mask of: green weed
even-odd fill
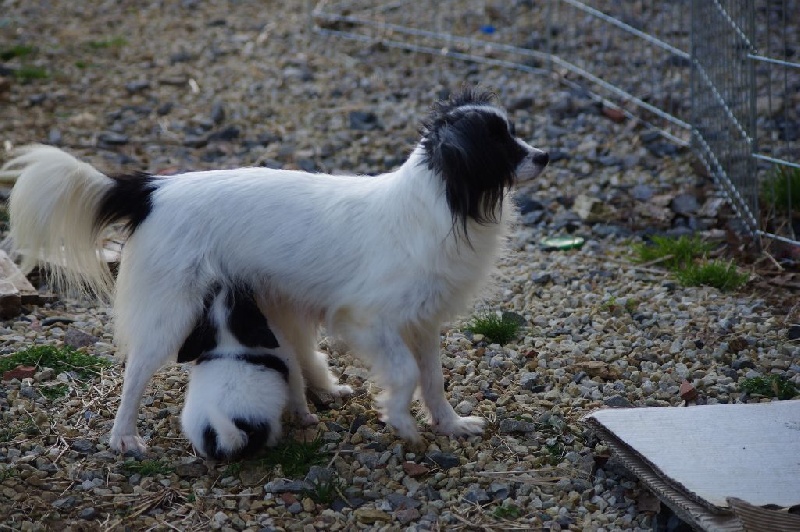
[[[496,507],[492,513],[492,516],[498,519],[514,519],[518,518],[523,515],[522,511],[519,507],[512,503],[510,504]]]
[[[122,464],[122,470],[129,474],[138,474],[142,476],[152,476],[158,474],[165,475],[169,474],[174,470],[165,461],[159,460],[144,460],[140,461],[127,461]]]
[[[648,263],[656,262],[669,269],[675,269],[687,266],[696,258],[703,258],[713,249],[713,245],[696,236],[675,238],[658,235],[651,237],[651,243],[634,244],[633,248],[637,258],[637,262]]]
[[[316,438],[310,442],[302,442],[289,439],[279,443],[276,447],[266,450],[265,456],[250,460],[236,462],[229,464],[222,476],[234,476],[239,474],[245,466],[270,470],[280,465],[284,476],[291,478],[297,478],[305,476],[313,465],[321,465],[326,458],[321,449],[323,443],[321,438]]]
[[[793,383],[784,377],[777,375],[770,375],[765,377],[756,377],[744,379],[740,384],[740,388],[744,391],[750,394],[756,394],[768,397],[774,397],[783,400],[791,399],[798,394],[798,389]]]
[[[792,206],[800,203],[800,169],[791,167],[776,165],[767,175],[761,185],[761,198],[764,203],[775,208],[776,211],[783,212],[787,212]]]
[[[15,45],[8,48],[0,49],[0,60],[7,61],[17,58],[24,58],[33,55],[38,50],[34,47],[29,45]]]
[[[102,358],[77,351],[69,347],[41,346],[33,346],[8,356],[0,358],[0,373],[13,369],[20,365],[33,366],[40,368],[47,367],[53,369],[56,374],[67,372],[75,372],[79,380],[88,380],[98,375],[103,368],[110,366],[111,362]]]
[[[326,479],[321,478],[312,483],[312,489],[303,491],[304,495],[310,497],[315,503],[322,504],[329,504],[333,502],[345,486],[345,482],[336,475]]]
[[[468,325],[467,330],[475,334],[482,334],[490,340],[499,344],[505,344],[516,338],[522,325],[518,321],[505,316],[498,316],[494,313],[487,313],[482,315],[474,317],[470,324]]]
[[[19,80],[25,82],[40,79],[45,79],[49,77],[49,72],[43,68],[30,65],[23,65],[18,69],[13,71],[13,75]]]
[[[89,41],[86,44],[87,47],[94,50],[98,50],[114,48],[120,48],[128,44],[128,41],[122,37],[119,36],[101,40]]]
[[[749,280],[749,275],[745,273],[739,273],[733,262],[714,261],[697,265],[690,264],[683,268],[675,271],[676,278],[685,286],[699,286],[703,285],[715,287],[723,291],[730,291],[735,290],[745,284]]]

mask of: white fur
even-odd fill
[[[115,301],[117,341],[128,353],[122,400],[111,435],[111,446],[120,450],[145,448],[136,429],[137,410],[146,385],[157,368],[172,358],[201,312],[203,287],[219,278],[243,281],[260,293],[271,326],[282,333],[311,386],[342,393],[329,373],[324,355],[315,352],[313,339],[320,323],[342,338],[371,369],[384,394],[377,400],[385,420],[406,440],[420,441],[417,425],[409,410],[413,394],[418,385],[435,431],[451,435],[480,434],[484,420],[474,417],[460,418],[445,397],[439,354],[441,324],[466,306],[487,279],[502,248],[513,210],[507,195],[497,224],[467,221],[468,242],[454,221],[444,194],[443,179],[424,164],[421,144],[398,170],[374,177],[319,175],[296,171],[249,168],[188,173],[166,179],[152,195],[153,210],[126,243],[118,276]],[[60,240],[81,257],[65,256],[65,260],[94,285],[104,287],[103,276],[93,264],[95,236],[81,226],[53,238],[48,235],[74,212],[95,212],[97,194],[74,193],[87,187],[101,189],[105,180],[94,169],[53,148],[33,147],[11,165],[24,167],[18,184],[30,194],[12,196],[12,221],[16,245],[28,249],[33,244],[49,257]],[[515,170],[519,181],[535,178],[543,168],[527,159]],[[542,153],[517,139],[528,154]],[[44,211],[54,204],[62,204],[54,215]]]

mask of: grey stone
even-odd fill
[[[551,274],[546,272],[538,272],[531,274],[531,281],[535,284],[541,285],[545,285],[552,281],[553,278]]]
[[[78,514],[78,518],[85,520],[92,520],[98,517],[98,511],[93,507],[88,507],[80,510]]]
[[[605,400],[604,403],[607,406],[614,408],[625,408],[633,406],[631,402],[627,399],[619,395],[615,395]]]
[[[270,493],[283,493],[287,492],[296,494],[313,489],[313,485],[305,481],[281,479],[277,479],[267,483],[264,487],[265,492]]]
[[[460,459],[455,455],[438,451],[434,451],[427,455],[427,459],[443,469],[449,469],[460,465]]]
[[[511,419],[504,419],[500,422],[498,431],[502,434],[527,433],[535,432],[536,426],[534,423]]]
[[[210,113],[210,119],[213,123],[218,125],[224,121],[226,117],[226,113],[224,104],[219,101],[215,101],[212,106]]]
[[[52,502],[52,506],[58,509],[68,509],[73,508],[78,502],[75,496],[68,496],[68,497],[57,499]]]
[[[98,135],[98,143],[113,146],[124,145],[129,142],[129,138],[127,135],[117,132],[110,131],[106,131]]]
[[[532,390],[534,386],[538,384],[540,377],[539,373],[533,372],[526,372],[521,374],[520,381],[520,385],[523,389],[528,390]]]
[[[131,82],[125,84],[125,88],[129,94],[133,94],[141,92],[149,88],[151,82],[144,80],[137,81]]]
[[[685,193],[677,195],[673,198],[670,204],[670,208],[676,213],[682,215],[688,215],[696,213],[700,207],[696,197],[691,194]]]
[[[89,440],[84,439],[80,439],[72,442],[70,447],[77,452],[83,454],[88,454],[93,453],[96,447],[95,443]]]
[[[303,507],[301,503],[299,502],[294,502],[294,503],[289,506],[288,505],[287,511],[292,514],[295,515],[300,513],[303,511]]]
[[[64,343],[67,345],[76,349],[83,347],[93,346],[98,340],[98,338],[75,328],[69,327],[65,333],[64,338]]]
[[[639,201],[647,201],[651,199],[654,194],[654,190],[651,186],[644,184],[638,184],[631,189],[631,196],[635,199]]]
[[[183,478],[198,478],[208,473],[208,467],[200,460],[187,463],[180,464],[174,469],[177,475]]]
[[[491,499],[485,490],[480,488],[478,488],[469,490],[464,496],[463,499],[469,502],[476,504],[483,504],[489,502]]]
[[[390,505],[392,510],[398,510],[410,508],[417,508],[422,505],[420,501],[402,494],[398,493],[390,493],[386,498]]]

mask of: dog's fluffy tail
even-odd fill
[[[14,250],[22,256],[21,269],[27,273],[39,264],[46,265],[51,281],[60,289],[77,291],[82,294],[90,293],[107,300],[113,289],[113,277],[107,265],[99,254],[99,240],[104,227],[113,221],[103,211],[109,197],[117,186],[117,182],[86,163],[55,147],[40,145],[33,145],[17,149],[15,156],[0,169],[0,177],[17,179],[9,199],[10,236]]]

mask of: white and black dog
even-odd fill
[[[282,433],[281,417],[292,393],[305,407],[303,381],[289,371],[299,371],[293,357],[282,352],[277,339],[251,293],[239,286],[220,285],[211,288],[206,297],[202,316],[179,350],[177,357],[178,362],[194,362],[181,419],[183,431],[200,454],[219,460],[235,458],[255,453],[265,445],[270,446],[277,443]],[[316,422],[316,417],[312,415],[303,421]]]
[[[158,367],[173,359],[202,314],[206,293],[220,283],[250,287],[285,349],[291,350],[310,386],[340,393],[321,353],[315,351],[316,330],[321,323],[366,363],[383,391],[377,402],[385,421],[408,441],[420,442],[417,424],[409,409],[418,387],[434,431],[454,436],[480,434],[484,421],[479,417],[460,417],[446,399],[439,353],[441,324],[463,308],[485,283],[504,244],[513,213],[509,190],[516,182],[536,178],[548,163],[548,155],[517,138],[510,120],[487,93],[465,90],[450,100],[437,103],[422,129],[422,138],[405,163],[394,171],[374,177],[311,174],[306,172],[257,168],[195,172],[169,177],[140,174],[124,177],[108,176],[54,147],[30,146],[4,166],[5,173],[19,174],[10,199],[11,237],[25,258],[23,268],[31,268],[39,257],[57,257],[56,278],[71,286],[88,286],[101,295],[112,293],[112,276],[97,255],[98,237],[108,224],[126,219],[130,233],[119,268],[114,304],[117,342],[127,357],[122,397],[110,438],[112,448],[144,450],[135,422],[144,389]]]

